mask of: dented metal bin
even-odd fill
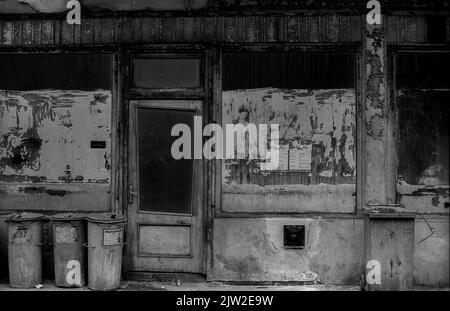
[[[86,250],[83,244],[86,242],[85,218],[83,214],[68,213],[57,214],[50,217],[53,228],[53,238],[55,277],[55,285],[59,287],[83,287],[85,284]]]
[[[42,283],[42,222],[44,215],[36,213],[21,213],[10,216],[6,221],[8,225],[8,252],[9,274],[9,282],[11,287],[16,288],[32,288]]]
[[[117,289],[120,287],[121,275],[122,258],[124,231],[126,217],[122,215],[110,213],[103,213],[101,214],[92,214],[87,217],[88,225],[88,287],[91,289],[104,291]]]
[[[365,275],[365,290],[371,290],[388,291],[407,290],[413,287],[414,248],[414,233],[415,215],[396,205],[387,206],[383,205],[363,209],[365,233],[365,264],[366,268]]]

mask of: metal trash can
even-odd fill
[[[104,291],[117,289],[120,287],[121,275],[122,257],[124,230],[126,217],[122,215],[109,213],[90,214],[86,217],[88,224],[88,286],[90,289]]]
[[[412,288],[413,284],[414,250],[414,233],[415,215],[397,205],[372,206],[368,207],[362,209],[364,217],[365,245],[365,262],[366,268],[364,289],[369,290],[391,291],[398,290],[407,290]]]
[[[55,285],[59,287],[83,287],[85,283],[86,250],[83,244],[86,242],[85,217],[83,214],[68,213],[57,214],[50,217],[52,222],[53,230],[54,268],[55,266]]]
[[[9,273],[9,282],[11,287],[16,288],[33,288],[42,283],[42,222],[44,215],[36,213],[21,213],[13,215],[6,220],[8,227],[8,251]]]

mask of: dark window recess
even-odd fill
[[[434,52],[432,53],[400,53],[396,59],[396,85],[397,89],[407,88],[426,89],[436,89],[445,88],[450,89],[450,76],[449,72],[450,64],[450,53],[438,52]]]
[[[189,159],[185,159],[175,160],[171,155],[171,149],[172,143],[179,137],[173,137],[170,135],[172,127],[176,124],[183,123],[188,125],[193,128],[194,111],[187,111],[169,110],[150,108],[138,108],[138,141],[139,163],[139,210],[147,211],[191,214],[191,200],[193,165],[193,160]]]
[[[197,88],[201,87],[201,59],[197,58],[147,58],[145,59],[134,59],[133,64],[134,71],[133,76],[133,86],[139,88]]]
[[[0,89],[15,90],[31,90],[48,89],[71,90],[85,90],[108,89],[112,89],[112,56],[108,54],[66,53],[62,54],[0,54]]]
[[[269,87],[289,89],[322,89],[345,88],[354,88],[355,62],[354,54],[338,53],[275,53],[261,52],[259,53],[225,53],[223,63],[223,90],[248,89]]]
[[[284,225],[284,244],[283,242],[284,247],[289,248],[304,248],[305,246],[305,226],[303,225]]]
[[[396,58],[396,85],[398,97],[397,101],[399,125],[398,162],[398,177],[409,184],[422,185],[449,185],[449,132],[448,117],[450,113],[450,80],[448,76],[448,68],[450,68],[450,53],[436,52],[430,53],[399,53]]]
[[[447,16],[443,15],[435,15],[433,16],[427,16],[426,18],[427,30],[427,42],[430,43],[445,43],[446,39],[446,20]]]
[[[449,124],[448,117],[450,114],[450,92],[431,92],[409,91],[402,91],[402,95],[398,97],[399,123],[400,136],[399,139],[399,156],[398,173],[408,184],[435,185],[449,185]]]

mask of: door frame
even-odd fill
[[[128,182],[130,177],[129,170],[129,156],[130,148],[129,144],[130,140],[129,133],[131,124],[129,124],[130,113],[129,108],[129,101],[134,100],[153,100],[174,99],[199,100],[203,101],[203,111],[202,116],[204,125],[211,122],[211,119],[213,103],[211,85],[212,87],[211,48],[204,45],[192,45],[182,44],[166,45],[155,44],[151,45],[134,45],[121,47],[119,54],[119,68],[120,89],[121,117],[122,125],[120,129],[122,145],[121,154],[118,165],[122,167],[121,183],[122,193],[121,207],[123,215],[128,215],[129,211],[128,197],[129,193]],[[131,87],[132,71],[132,65],[131,64],[134,54],[152,54],[164,57],[170,55],[183,55],[190,56],[194,55],[202,57],[202,69],[201,76],[203,80],[203,87],[194,89],[149,89],[135,88]],[[212,208],[211,187],[212,183],[211,172],[211,164],[209,160],[203,159],[202,185],[203,189],[202,207],[203,213],[203,237],[199,242],[203,244],[202,261],[202,274],[206,276],[212,252],[211,241]],[[131,246],[125,246],[125,251],[123,263],[123,270],[125,273],[130,271],[132,255]],[[128,236],[128,226],[126,226],[125,241]]]

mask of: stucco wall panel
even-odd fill
[[[318,185],[290,185],[268,186],[263,187],[256,185],[225,185],[223,187],[223,198],[222,211],[227,212],[289,212],[293,213],[304,212],[352,213],[355,211],[356,201],[355,186],[351,184],[331,185],[324,184]]]
[[[210,280],[243,281],[304,281],[308,271],[316,272],[325,284],[358,284],[359,278],[364,270],[364,224],[362,219],[257,218],[251,219],[238,218],[230,219],[219,218],[214,220],[214,253],[212,270],[209,276]],[[448,287],[449,281],[449,222],[447,217],[435,218],[427,218],[427,222],[418,216],[415,225],[414,262],[414,284],[420,286],[427,286]],[[302,249],[283,249],[283,225],[299,224],[305,225],[306,239],[306,247]],[[433,228],[433,235],[430,230],[429,225]]]
[[[14,210],[18,209],[56,211],[103,211],[108,210],[110,203],[110,184],[85,184],[75,183],[63,184],[41,183],[6,183],[0,182],[0,208],[7,210]]]
[[[431,219],[427,217],[427,222],[423,219],[417,218],[415,225],[415,235],[414,272],[414,280],[417,285],[445,287],[449,287],[449,267],[450,263],[449,252],[449,219],[446,217]]]
[[[276,218],[260,218],[256,219],[214,219],[214,260],[212,272],[210,279],[215,280],[242,281],[303,281],[310,271],[317,273],[323,282],[338,284],[357,284],[363,269],[363,220],[342,219],[338,220],[310,219]],[[306,249],[283,249],[283,226],[285,225],[300,224],[305,225],[306,239]]]

